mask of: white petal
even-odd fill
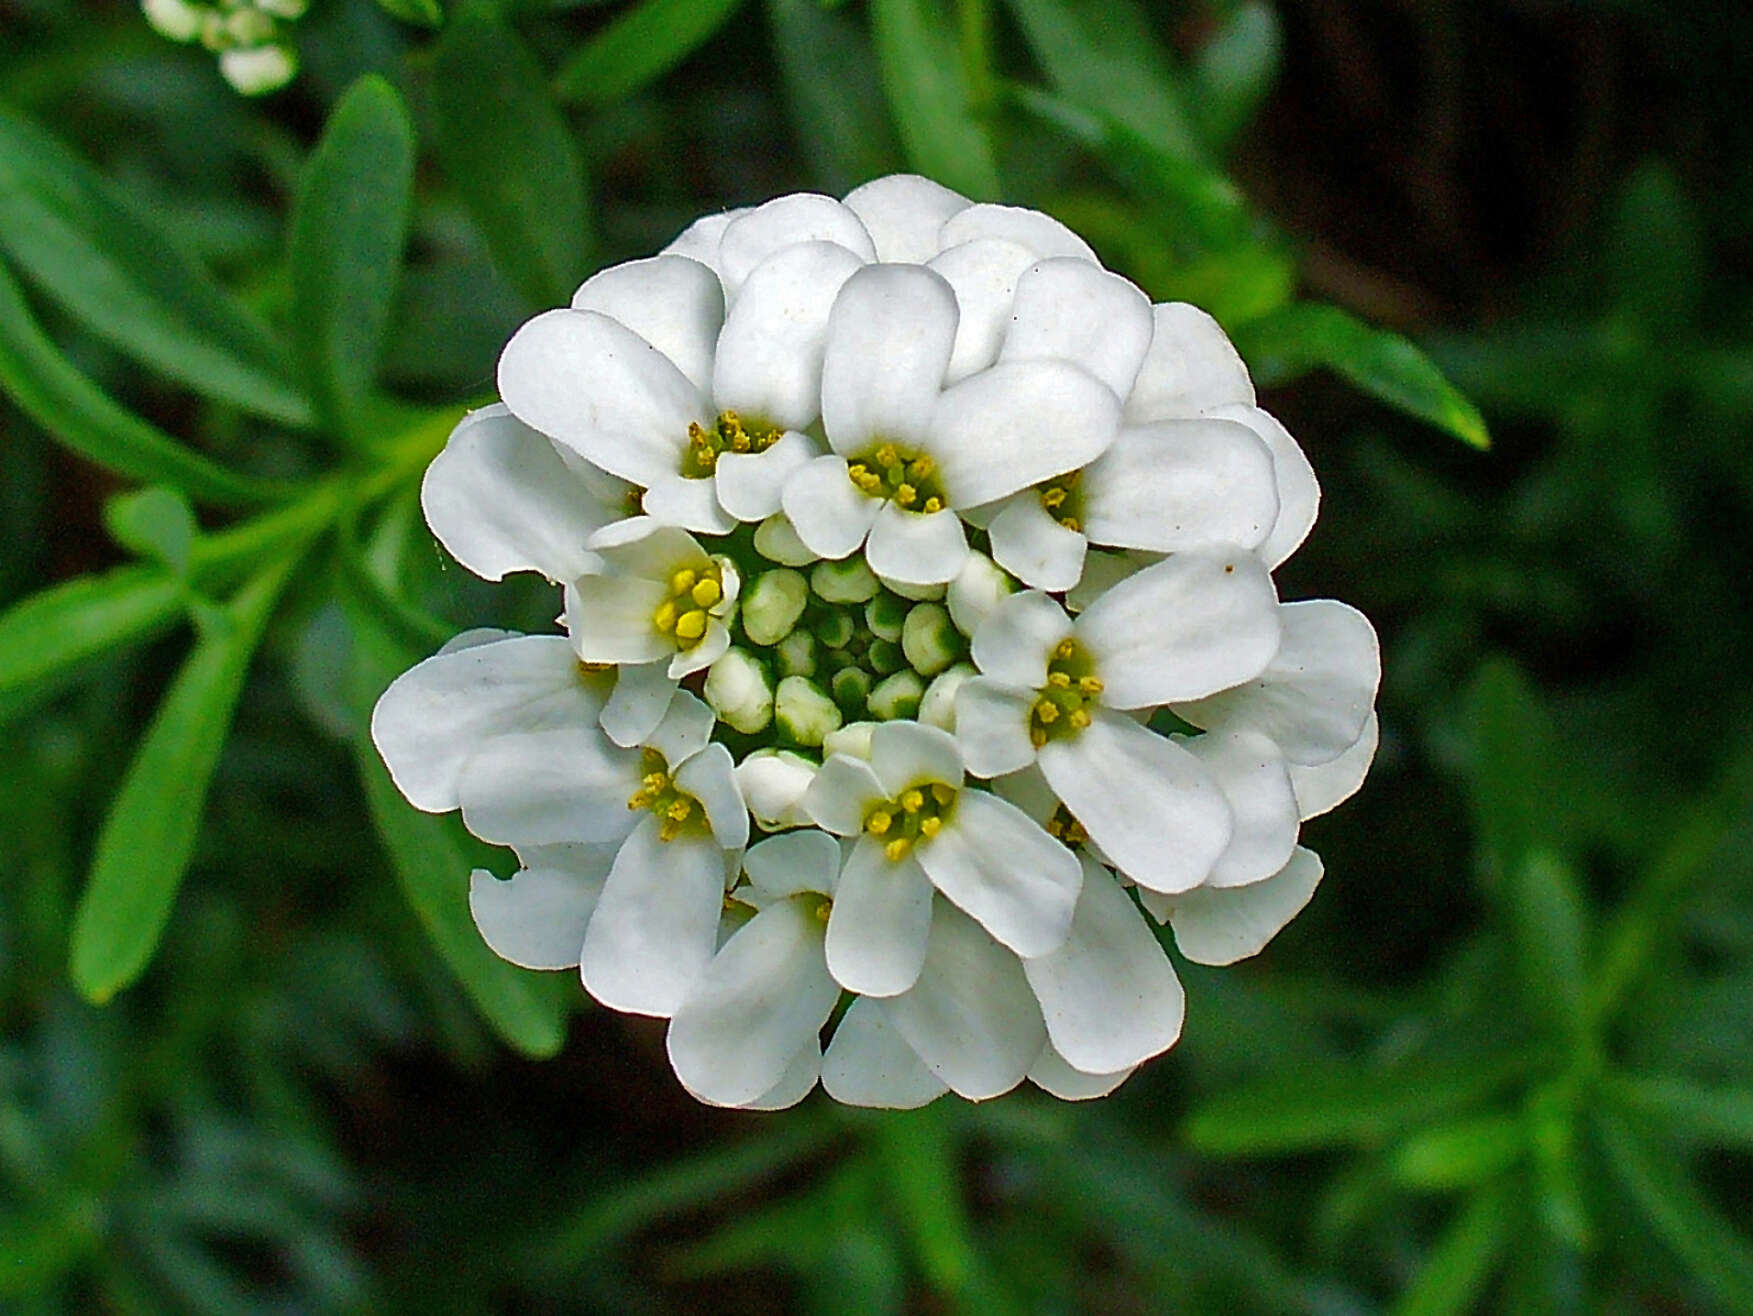
[[[1084,465],[1105,450],[1117,432],[1120,408],[1112,391],[1078,367],[1059,361],[1002,362],[943,391],[932,419],[929,451],[938,460],[940,480],[952,504],[957,508],[991,502],[1023,488]]]
[[[464,822],[473,834],[488,842],[545,845],[569,841],[606,842],[623,840],[638,820],[625,805],[639,781],[639,755],[613,745],[592,725],[577,725],[499,736],[487,741],[464,765],[457,788]]]
[[[1305,820],[1323,814],[1349,798],[1360,788],[1378,749],[1379,727],[1377,715],[1372,711],[1358,740],[1338,757],[1324,764],[1312,766],[1290,764],[1290,774],[1301,817]]]
[[[1079,236],[1058,221],[1039,211],[995,204],[976,204],[963,209],[947,221],[940,232],[940,241],[944,249],[979,238],[998,238],[1017,243],[1032,252],[1037,259],[1056,256],[1077,257],[1095,263],[1096,255]]]
[[[1045,1041],[1045,1025],[1017,958],[991,938],[978,924],[951,907],[940,905],[934,912],[925,965],[913,989],[882,1004],[889,1022],[930,1070],[958,1094],[974,1101],[1000,1095],[1019,1083]]]
[[[999,359],[1003,360],[1062,359],[1082,367],[1123,399],[1131,389],[1152,337],[1153,320],[1150,302],[1131,282],[1081,258],[1060,257],[1043,260],[1024,272],[1017,282],[1011,320]]]
[[[672,679],[680,681],[697,672],[706,670],[730,648],[730,637],[728,629],[718,617],[711,617],[701,640],[690,648],[675,651],[667,670]]]
[[[863,543],[881,505],[879,501],[862,493],[849,481],[847,460],[837,455],[827,455],[806,463],[789,477],[782,491],[782,506],[798,537],[811,552],[833,559],[845,558]]]
[[[718,535],[727,533],[735,527],[735,518],[722,508],[717,497],[715,479],[708,477],[685,477],[674,472],[653,478],[640,503],[645,515],[667,525],[702,534]]]
[[[749,818],[735,780],[734,763],[725,745],[714,743],[683,762],[673,774],[677,788],[698,800],[707,817],[717,843],[726,851],[735,851],[747,844],[749,833]]]
[[[1065,607],[1074,614],[1084,610],[1099,597],[1121,581],[1161,560],[1161,555],[1135,550],[1117,551],[1092,549],[1086,553],[1082,575],[1077,585],[1065,593]]]
[[[871,767],[889,799],[895,798],[908,788],[931,782],[943,783],[953,788],[959,787],[963,780],[962,762],[953,736],[937,728],[910,722],[896,721],[879,724],[871,733]]]
[[[673,1014],[713,956],[724,891],[724,852],[712,839],[685,834],[670,842],[659,841],[659,820],[648,815],[622,845],[585,935],[580,969],[585,987],[601,1004],[629,1013],[664,1016]]]
[[[1045,824],[1057,812],[1060,801],[1036,763],[996,779],[991,784],[994,792],[1017,807],[1035,822]]]
[[[1026,489],[1007,500],[989,526],[993,557],[998,563],[1032,588],[1060,592],[1073,588],[1081,577],[1088,544],[1086,535],[1063,525],[1047,512],[1035,490]]]
[[[802,829],[764,840],[749,849],[743,857],[743,865],[752,885],[768,897],[781,898],[807,892],[832,896],[836,891],[842,855],[839,842],[825,833],[812,829]]]
[[[1071,1101],[1090,1100],[1106,1096],[1118,1088],[1134,1071],[1130,1068],[1111,1074],[1086,1074],[1071,1067],[1054,1049],[1049,1040],[1027,1075],[1030,1081],[1058,1099]]]
[[[662,250],[661,254],[682,256],[698,261],[716,272],[720,268],[719,249],[724,231],[734,220],[747,213],[750,208],[744,207],[705,215],[694,221]]]
[[[1194,416],[1226,404],[1254,405],[1255,393],[1246,368],[1218,323],[1205,312],[1184,302],[1154,305],[1152,342],[1126,403],[1126,416],[1129,423],[1145,423],[1168,418]]]
[[[681,566],[699,567],[711,561],[702,547],[686,530],[648,515],[640,515],[613,522],[592,535],[587,546],[599,553],[615,573],[666,581]]]
[[[691,422],[708,420],[706,405],[698,389],[660,352],[617,321],[594,312],[555,310],[539,315],[521,326],[502,352],[498,370],[499,391],[509,409],[526,423],[608,472],[643,486],[678,470]]]
[[[668,676],[668,658],[650,663],[621,665],[617,668],[614,690],[601,711],[600,724],[605,734],[616,744],[626,747],[642,744],[661,722],[677,689],[677,683]]]
[[[1118,583],[1088,606],[1076,622],[1076,636],[1091,652],[1104,687],[1103,701],[1115,708],[1136,708],[1196,698],[1233,687],[1265,671],[1280,643],[1279,611],[1271,578],[1257,558],[1239,549],[1179,553]]]
[[[1379,646],[1372,625],[1358,610],[1334,600],[1313,600],[1280,606],[1284,640],[1269,664],[1253,681],[1205,699],[1176,706],[1176,712],[1197,726],[1237,725],[1260,731],[1276,742],[1290,762],[1311,765],[1332,761],[1358,741],[1370,713],[1380,676]]]
[[[668,358],[698,390],[707,391],[712,377],[714,346],[725,317],[723,290],[714,271],[700,262],[672,254],[613,265],[590,278],[575,292],[571,303],[574,310],[599,312],[623,324]]]
[[[1211,887],[1229,887],[1260,881],[1279,871],[1289,860],[1296,846],[1300,821],[1289,769],[1278,747],[1262,734],[1237,728],[1211,732],[1181,743],[1213,773],[1234,814],[1234,831],[1230,845],[1218,859],[1205,881]]]
[[[1035,760],[1035,750],[1029,738],[1029,724],[1034,695],[1030,691],[986,677],[976,677],[962,682],[956,693],[955,734],[968,772],[977,777],[990,778],[1020,770]]]
[[[1246,425],[1265,443],[1272,454],[1278,501],[1278,513],[1269,536],[1256,550],[1273,571],[1292,555],[1306,538],[1316,521],[1320,499],[1320,489],[1312,464],[1294,439],[1275,418],[1255,406],[1226,405],[1211,409],[1210,415]]]
[[[560,636],[516,636],[434,655],[398,677],[377,701],[371,720],[371,737],[399,790],[415,808],[439,813],[458,807],[457,785],[466,760],[493,736],[548,727],[592,724],[602,706],[602,681],[582,675],[569,642]]]
[[[1266,880],[1241,887],[1223,889],[1201,888],[1176,897],[1168,915],[1180,953],[1196,963],[1222,967],[1258,953],[1308,903],[1323,874],[1322,862],[1312,851],[1299,847],[1283,871]]]
[[[588,485],[574,477],[550,441],[497,404],[468,414],[454,429],[445,447],[428,467],[421,486],[421,504],[428,525],[455,559],[475,574],[494,581],[516,571],[537,570],[552,580],[569,580],[590,567],[597,559],[583,547],[590,534],[619,513],[604,505]]]
[[[877,261],[923,264],[939,251],[939,232],[946,220],[970,204],[967,199],[921,175],[895,174],[872,180],[849,192],[842,203],[858,217],[873,240]]]
[[[601,872],[588,873],[556,868],[524,869],[505,882],[482,870],[475,870],[470,879],[469,906],[474,920],[488,946],[507,961],[528,969],[552,970],[577,968],[587,927],[609,869],[605,864]]]
[[[875,249],[859,218],[834,198],[810,193],[796,193],[775,198],[739,216],[725,227],[718,250],[719,269],[733,294],[754,269],[776,251],[802,242],[821,241],[838,244],[864,260],[875,260]]]
[[[1127,1069],[1171,1047],[1180,1035],[1185,1009],[1184,993],[1168,959],[1146,920],[1110,874],[1086,859],[1082,886],[1068,937],[1058,950],[1023,962],[1023,968],[1039,1002],[1051,1044],[1070,1065],[1089,1074],[1108,1074]]]
[[[822,378],[822,420],[831,447],[843,456],[858,457],[885,440],[916,448],[925,441],[956,333],[958,313],[954,292],[942,278],[922,266],[876,265],[861,269],[843,285],[830,316]]]
[[[654,621],[655,610],[668,599],[667,585],[655,580],[631,576],[596,574],[581,577],[566,593],[565,622],[576,654],[586,662],[643,664],[654,662],[676,652],[673,638],[657,630]]]
[[[956,579],[947,585],[945,601],[954,624],[966,635],[972,635],[997,603],[1011,592],[1014,582],[987,557],[976,551],[971,551]]]
[[[997,359],[1008,327],[1018,278],[1037,259],[1032,251],[1011,241],[987,237],[953,246],[930,260],[929,267],[947,280],[955,292],[961,315],[945,381],[951,384],[993,364]]]
[[[847,1105],[892,1109],[914,1109],[930,1103],[949,1090],[942,1080],[932,1073],[889,1022],[882,1006],[872,998],[856,999],[841,1020],[822,1062],[821,1079],[824,1090],[834,1099]]]
[[[1139,885],[1161,891],[1182,891],[1200,883],[1230,842],[1233,827],[1230,808],[1212,774],[1184,748],[1124,717],[1099,708],[1090,725],[1077,735],[1047,742],[1038,753],[1039,767],[1066,806],[1113,862]]]
[[[791,1059],[780,1079],[773,1087],[754,1100],[741,1104],[740,1109],[769,1112],[787,1109],[800,1103],[814,1088],[820,1074],[823,1057],[819,1041],[812,1037]]]
[[[873,571],[884,580],[916,585],[944,584],[956,577],[965,561],[969,550],[961,521],[948,509],[933,513],[904,510],[891,501],[882,502],[869,532],[865,558]]]
[[[661,720],[643,743],[660,753],[673,769],[706,748],[716,718],[709,705],[690,692],[678,690],[672,697]]]
[[[842,285],[864,263],[857,255],[831,242],[808,242],[780,248],[755,268],[739,291],[720,335],[712,375],[712,394],[716,407],[783,429],[803,429],[819,419],[823,357],[830,311]]]
[[[735,1105],[755,1100],[779,1083],[797,1052],[814,1040],[838,1000],[839,989],[827,972],[822,955],[822,926],[802,900],[784,900],[768,907],[732,936],[706,967],[673,1017],[667,1036],[668,1054],[679,1078],[689,1091],[714,1104]]]
[[[1082,877],[1076,858],[1013,805],[985,791],[970,788],[959,793],[949,823],[936,836],[916,849],[918,861],[939,891],[976,920],[1000,942],[1022,956],[1045,954],[1059,945],[1067,933]]]
[[[993,608],[974,635],[971,646],[972,658],[983,674],[1014,686],[1032,690],[1047,685],[1047,666],[1054,649],[1073,632],[1073,624],[1055,600],[1038,591],[1024,591],[1005,597]]]
[[[790,431],[761,453],[724,452],[717,460],[714,475],[718,502],[731,516],[741,521],[760,521],[780,511],[783,488],[792,474],[819,455],[815,442],[797,431]]]
[[[897,861],[887,860],[880,842],[868,836],[859,839],[842,872],[828,920],[825,947],[829,972],[844,989],[869,997],[891,997],[909,989],[917,979],[923,963],[932,916],[933,888],[917,862],[909,856]]]
[[[1263,542],[1274,527],[1279,510],[1273,456],[1251,429],[1232,421],[1196,418],[1123,429],[1109,450],[1087,468],[1083,477],[1084,530],[1095,543],[1168,553],[1228,544],[1252,549]]]
[[[804,796],[804,808],[819,827],[837,835],[856,836],[862,832],[866,811],[887,797],[869,763],[838,753],[829,756],[816,774]]]

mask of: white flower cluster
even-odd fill
[[[181,43],[197,42],[217,55],[222,76],[243,95],[262,95],[284,86],[297,72],[297,56],[283,29],[304,15],[309,0],[141,0],[142,10],[150,25],[166,38]]]
[[[1188,960],[1224,965],[1255,953],[1308,901],[1323,871],[1298,827],[1357,790],[1374,752],[1378,645],[1367,619],[1337,601],[1280,604],[1270,575],[1310,531],[1319,494],[1310,463],[1256,400],[1247,372],[1214,320],[1187,304],[1153,305],[1045,213],[969,201],[918,176],[890,176],[836,199],[805,193],[697,221],[660,255],[607,269],[513,336],[498,365],[502,402],[465,418],[423,482],[426,521],[459,562],[488,580],[531,569],[564,586],[564,636],[469,632],[397,680],[377,704],[372,734],[400,790],[421,810],[459,810],[476,836],[515,848],[523,868],[507,882],[477,871],[470,904],[487,943],[517,965],[579,971],[591,996],[617,1010],[669,1018],[668,1053],[684,1087],[712,1104],[776,1110],[821,1086],[846,1103],[911,1108],[949,1091],[983,1100],[1028,1080],[1065,1099],[1103,1095],[1180,1036],[1184,994],[1151,921],[1166,922]]]

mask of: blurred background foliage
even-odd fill
[[[381,0],[320,0],[290,31],[302,72],[283,92],[240,100],[202,49],[169,45],[119,0],[0,0],[0,994],[0,1308],[22,1312],[1702,1312],[1753,1312],[1753,608],[1753,119],[1753,14],[1731,0],[867,0]],[[709,1111],[678,1092],[653,1025],[591,1009],[574,983],[510,971],[478,945],[464,907],[465,836],[402,805],[362,738],[361,716],[390,677],[466,624],[547,625],[547,590],[481,587],[444,562],[418,520],[417,474],[464,406],[486,398],[503,338],[599,264],[651,252],[699,212],[800,189],[834,191],[905,166],[970,193],[1051,210],[1157,298],[1193,299],[1221,317],[1325,484],[1322,522],[1280,577],[1285,598],[1336,595],[1364,608],[1384,637],[1383,748],[1363,794],[1307,829],[1329,872],[1315,903],[1257,960],[1220,973],[1191,967],[1185,1039],[1106,1102],[1070,1107],[1028,1094],[893,1117],[811,1103],[779,1117]]]

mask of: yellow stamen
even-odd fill
[[[912,847],[912,843],[907,837],[897,837],[884,844],[884,855],[892,862],[897,862],[906,856]]]
[[[1030,740],[1034,748],[1039,749],[1046,744],[1047,736],[1044,728],[1039,726],[1030,726]]]
[[[658,606],[653,615],[653,623],[660,632],[669,633],[675,628],[677,621],[677,608],[674,600],[667,600]]]
[[[701,610],[692,610],[681,615],[676,621],[675,632],[678,640],[690,642],[699,640],[705,633],[708,622],[707,614]]]
[[[1080,677],[1078,684],[1079,692],[1089,695],[1100,694],[1104,688],[1102,681],[1098,678],[1093,676]]]
[[[818,904],[814,912],[817,920],[825,924],[829,919],[832,908],[832,901],[826,899]]]
[[[918,499],[917,490],[910,484],[902,483],[895,493],[894,500],[898,505],[904,508],[910,508]]]
[[[942,818],[937,816],[928,816],[921,820],[919,827],[921,835],[928,839],[937,835],[941,829],[943,824]]]
[[[703,608],[708,608],[717,603],[723,596],[721,585],[717,580],[707,577],[696,582],[690,592],[690,596],[695,603]]]
[[[907,473],[910,478],[915,481],[923,480],[932,474],[935,469],[934,461],[928,456],[922,455],[907,464]]]
[[[1067,673],[1060,671],[1053,671],[1048,673],[1048,685],[1065,690],[1070,687],[1070,678]]]
[[[666,819],[660,823],[659,837],[660,841],[667,842],[673,841],[681,832],[682,823],[671,819]]]
[[[692,813],[692,800],[687,797],[680,797],[670,804],[666,812],[668,817],[677,822],[685,821]]]
[[[903,793],[900,798],[900,802],[904,810],[909,813],[918,813],[924,806],[924,795],[918,788],[911,788]]]
[[[1080,730],[1089,726],[1092,720],[1091,716],[1087,709],[1080,707],[1072,710],[1069,714],[1068,719],[1070,726]]]
[[[1035,717],[1043,724],[1050,724],[1058,718],[1059,710],[1057,706],[1044,698],[1036,703],[1034,710]]]
[[[940,808],[946,808],[955,800],[956,790],[944,783],[932,783],[930,787],[931,794]]]
[[[892,816],[886,811],[880,809],[873,812],[865,822],[865,830],[874,835],[881,835],[887,832],[893,823]]]
[[[690,568],[683,568],[673,575],[670,582],[671,593],[678,597],[688,593],[699,578],[698,573]]]
[[[936,513],[943,510],[944,505],[941,499],[935,496],[926,499],[921,510],[927,514]]]
[[[1060,506],[1067,500],[1067,490],[1055,486],[1044,490],[1041,495],[1041,501],[1044,507],[1051,510]]]
[[[1065,517],[1060,519],[1060,524],[1065,528],[1076,533],[1081,533],[1081,523],[1079,519],[1075,517]]]
[[[879,447],[874,456],[875,463],[885,468],[897,465],[899,461],[899,455],[893,445],[886,443]]]
[[[1076,643],[1074,639],[1068,636],[1057,645],[1054,651],[1054,657],[1060,659],[1070,659],[1076,652]]]

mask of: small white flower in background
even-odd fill
[[[292,80],[298,70],[297,55],[287,38],[286,28],[305,14],[307,0],[141,0],[143,14],[152,28],[173,42],[190,43],[197,41],[218,56],[220,74],[241,94],[252,96],[273,92]]]
[[[1027,1081],[1068,1101],[1102,1096],[1179,1038],[1185,1001],[1163,939],[1195,963],[1226,964],[1258,952],[1310,898],[1323,872],[1299,828],[1358,789],[1374,755],[1379,654],[1368,620],[1336,601],[1280,603],[1271,575],[1311,530],[1320,492],[1301,449],[1257,403],[1247,371],[1211,317],[1186,304],[1153,305],[1059,222],[1032,210],[972,203],[920,177],[892,176],[836,199],[807,193],[700,219],[657,256],[609,268],[513,336],[498,366],[503,403],[467,416],[428,471],[421,497],[430,529],[462,565],[489,580],[533,570],[562,587],[564,637],[471,632],[397,680],[378,703],[372,733],[397,785],[416,808],[459,811],[470,830],[517,853],[515,876],[473,875],[469,902],[488,945],[526,968],[575,969],[602,1004],[669,1019],[669,1057],[685,1088],[711,1104],[778,1110],[820,1086],[841,1102],[903,1109],[952,1093],[985,1100]]]

